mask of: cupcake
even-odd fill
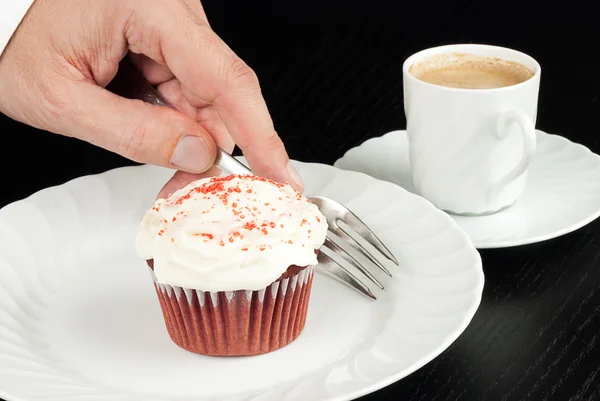
[[[318,251],[325,240],[327,229],[326,220],[316,206],[289,185],[250,175],[229,175],[198,180],[175,192],[166,199],[158,199],[144,217],[136,241],[136,250],[140,257],[146,260],[152,276],[169,335],[176,344],[189,351],[205,355],[222,356],[256,355],[274,351],[294,341],[304,328]]]

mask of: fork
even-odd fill
[[[393,276],[381,260],[381,256],[399,266],[396,258],[366,224],[361,221],[355,214],[339,203],[331,199],[320,196],[308,197],[311,202],[315,204],[326,218],[328,225],[328,231],[326,239],[318,255],[318,267],[325,273],[339,280],[351,288],[373,299],[377,299],[365,281],[358,278],[345,264],[350,265],[382,290],[384,287],[371,271],[376,268],[390,277]],[[127,98],[142,100],[151,104],[173,108],[141,75],[133,65],[125,59],[120,65],[119,72],[107,88],[116,94]],[[242,163],[218,147],[215,164],[221,171],[227,174],[251,174],[250,170]],[[367,242],[379,254],[379,258],[359,242]],[[343,225],[349,226],[350,230],[346,229]]]

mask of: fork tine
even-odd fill
[[[329,229],[335,234],[347,242],[379,268],[381,270],[389,276],[392,277],[391,272],[380,262],[366,249],[341,228],[338,226],[331,227],[330,225]]]
[[[362,273],[381,289],[384,289],[384,286],[374,277],[372,273],[358,262],[355,257],[350,254],[337,244],[330,239],[331,238],[326,238],[324,245],[325,246],[347,261],[350,264],[357,269]]]
[[[344,217],[343,221],[347,224],[363,238],[370,244],[374,247],[384,256],[398,266],[400,266],[396,258],[376,235],[364,222],[350,210],[346,209],[347,213]]]
[[[354,289],[373,299],[377,299],[371,291],[366,285],[359,280],[350,272],[343,267],[336,261],[324,253],[320,251],[317,257],[320,268],[327,273],[341,280],[345,284]]]
[[[363,236],[363,238],[373,246],[385,257],[397,265],[400,265],[396,259],[380,240],[356,215],[343,205],[331,199],[320,196],[315,196],[308,198],[311,202],[318,206],[320,210],[326,217],[330,230],[348,242],[389,276],[392,274],[365,248],[360,244],[347,232],[339,226],[338,221],[343,221],[358,234]]]

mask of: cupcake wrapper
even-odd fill
[[[257,291],[244,290],[216,292],[206,292],[157,283],[154,273],[150,269],[168,332],[172,340],[182,348],[200,354],[216,356],[234,356],[263,354],[281,348],[295,340],[304,328],[314,273],[314,266],[308,266],[293,276],[273,283],[264,289]]]

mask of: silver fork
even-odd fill
[[[309,197],[309,200],[318,206],[322,214],[326,217],[329,228],[326,240],[318,255],[319,267],[322,271],[372,299],[377,299],[367,284],[343,264],[348,264],[381,289],[385,288],[372,272],[374,268],[379,270],[391,277],[391,273],[383,264],[381,256],[398,266],[398,261],[376,235],[355,214],[339,203],[331,199],[319,196]],[[152,104],[168,107],[172,107],[141,75],[134,66],[125,60],[121,63],[118,74],[107,88],[115,93],[127,98],[142,100]],[[242,163],[218,147],[215,165],[226,174],[251,174],[250,170]],[[363,240],[374,248],[379,258],[362,245]],[[343,227],[340,222],[348,226],[350,230]]]

